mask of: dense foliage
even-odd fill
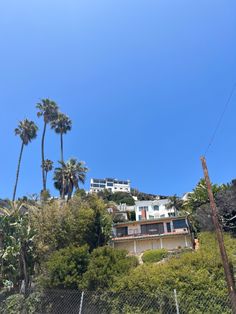
[[[97,290],[111,289],[118,278],[128,274],[131,269],[136,267],[138,264],[137,258],[133,256],[127,256],[127,251],[123,250],[117,250],[107,246],[96,249],[92,252],[87,272],[84,274],[83,283],[83,287],[90,290]]]
[[[157,249],[155,250],[150,250],[143,253],[142,259],[144,263],[156,263],[160,261],[165,258],[168,254],[168,251],[165,249]]]
[[[135,202],[131,194],[126,192],[118,192],[112,193],[112,192],[108,190],[103,190],[105,191],[100,191],[97,195],[105,201],[108,202],[114,202],[119,205],[120,204],[125,204],[129,206],[131,206],[135,204]]]

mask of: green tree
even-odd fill
[[[83,280],[82,287],[91,290],[98,290],[111,289],[118,278],[128,274],[131,269],[135,268],[138,264],[137,258],[133,256],[127,256],[127,250],[122,250],[114,249],[108,246],[104,246],[106,247],[101,247],[94,250],[91,255],[90,260],[87,271],[83,276]]]
[[[26,291],[29,288],[31,280],[31,276],[34,272],[34,268],[37,258],[35,254],[35,238],[36,232],[30,223],[29,215],[26,204],[14,203],[12,202],[9,208],[2,208],[0,218],[0,228],[3,236],[0,254],[1,264],[1,273],[2,281],[1,285],[7,283],[15,287],[19,287],[22,281]]]
[[[45,160],[44,161],[44,162],[42,166],[44,170],[45,174],[45,179],[47,184],[47,178],[48,172],[52,171],[53,169],[53,161],[48,159],[47,159]]]
[[[70,131],[72,127],[72,122],[70,118],[66,115],[60,112],[59,112],[56,119],[51,122],[51,128],[54,129],[55,132],[60,135],[61,153],[61,162],[64,162],[64,154],[63,139],[63,135]]]
[[[46,131],[47,125],[56,119],[58,114],[58,105],[53,101],[49,99],[42,99],[40,103],[37,103],[36,108],[38,109],[37,116],[39,117],[43,117],[44,121],[44,125],[42,137],[41,146],[42,164],[41,162],[42,170],[43,190],[44,191],[46,191],[46,176],[44,168],[45,158],[44,150],[45,140]]]
[[[70,246],[68,245],[79,246],[88,245],[90,251],[99,246],[107,244],[110,238],[111,230],[111,217],[107,211],[104,202],[95,196],[89,199],[87,197],[76,195],[67,203],[62,202],[59,200],[54,200],[47,203],[35,210],[31,212],[31,220],[34,227],[37,231],[37,236],[36,241],[38,254],[40,257],[40,263],[46,259],[51,252]]]
[[[67,195],[69,200],[71,199],[74,189],[79,189],[79,183],[83,183],[84,184],[86,176],[88,169],[82,161],[78,161],[74,158],[71,158],[70,160],[65,163],[60,161],[61,167],[56,168],[54,174],[54,187],[60,191],[60,195]],[[64,185],[63,183],[64,180]]]
[[[15,130],[15,135],[18,135],[20,138],[22,142],[21,147],[20,154],[18,162],[16,177],[15,185],[14,187],[13,196],[12,200],[15,201],[16,194],[19,176],[20,169],[21,163],[24,147],[28,145],[32,140],[36,138],[38,128],[34,122],[27,119],[26,119],[22,121],[21,120],[18,126]]]
[[[86,271],[88,266],[89,260],[89,252],[87,244],[81,247],[72,246],[61,249],[51,254],[48,260],[45,265],[45,269],[46,275],[44,279],[44,283],[47,287],[77,289],[81,283],[82,276]]]

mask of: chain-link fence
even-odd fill
[[[36,291],[30,293],[26,296],[19,294],[4,294],[0,295],[0,313],[3,314],[48,314],[94,314],[117,314],[121,313],[128,314],[193,314],[228,314],[232,313],[227,296],[222,295],[213,297],[206,297],[206,295],[198,294],[195,290],[193,294],[182,295],[176,291],[170,291],[165,293],[145,294],[143,291],[114,293],[108,292],[75,291],[71,290],[45,290],[40,292]]]

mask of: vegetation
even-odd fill
[[[210,231],[214,230],[214,229],[211,217],[211,209],[206,186],[205,181],[201,179],[192,193],[189,194],[187,201],[183,205],[181,209],[190,214],[190,219],[194,228],[196,232],[206,231]],[[236,183],[234,179],[231,184],[225,184],[219,185],[213,184],[212,188],[219,214],[221,224],[224,230],[233,234],[236,234],[236,209]]]
[[[138,265],[138,261],[134,256],[130,257],[127,256],[127,251],[123,250],[117,250],[107,246],[96,249],[92,252],[87,272],[84,274],[83,281],[83,288],[91,290],[97,290],[112,289],[115,282],[118,278],[128,274],[130,270]]]
[[[41,151],[42,161],[41,165],[42,169],[43,191],[47,190],[46,189],[46,179],[44,167],[45,161],[44,147],[45,143],[45,138],[47,125],[56,119],[58,114],[58,105],[53,101],[49,99],[42,99],[41,102],[36,105],[37,110],[39,111],[37,113],[38,117],[43,117],[44,122],[43,135],[42,133]]]
[[[27,119],[21,121],[18,126],[15,130],[15,135],[18,135],[22,141],[20,153],[17,170],[16,176],[16,180],[14,188],[13,197],[13,199],[11,200],[15,201],[15,199],[17,187],[21,162],[24,147],[28,145],[32,140],[36,138],[37,134],[38,127],[36,126],[34,122]]]
[[[156,263],[164,259],[168,255],[168,251],[165,249],[155,249],[157,250],[152,250],[144,252],[142,259],[144,263]]]
[[[103,190],[105,191],[100,191],[98,194],[100,198],[107,202],[113,202],[119,205],[120,203],[125,204],[129,206],[131,206],[135,204],[135,202],[131,194],[126,192],[118,192],[112,193],[112,192],[108,190]]]
[[[89,246],[85,245],[81,247],[70,246],[59,250],[51,254],[46,264],[46,275],[44,280],[44,284],[49,287],[77,289],[81,284],[82,276],[86,271],[88,266],[89,258],[89,252],[88,247]]]
[[[88,169],[83,162],[79,161],[78,161],[74,158],[69,159],[66,163],[62,162],[60,162],[61,166],[55,169],[54,178],[54,184],[55,188],[59,190],[62,198],[62,200],[66,194],[68,198],[68,200],[70,200],[74,189],[79,189],[79,183],[83,183],[84,185],[86,174],[88,170]]]

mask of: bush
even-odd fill
[[[155,263],[160,261],[167,256],[168,253],[167,250],[163,249],[155,249],[157,250],[153,250],[147,251],[143,254],[142,259],[144,263]]]
[[[101,247],[94,250],[91,255],[89,264],[87,272],[83,275],[83,288],[91,290],[103,290],[108,288],[112,288],[115,281],[119,278],[124,276],[128,274],[130,270],[138,266],[138,261],[136,257],[132,256],[127,256],[128,251],[115,249],[106,245],[105,247]]]
[[[68,248],[60,249],[59,251],[55,252],[51,255],[46,263],[46,277],[44,280],[44,284],[48,287],[56,287],[74,289],[78,288],[82,278],[83,273],[87,270],[89,259],[89,253],[88,246],[86,245],[81,247],[69,246]]]

